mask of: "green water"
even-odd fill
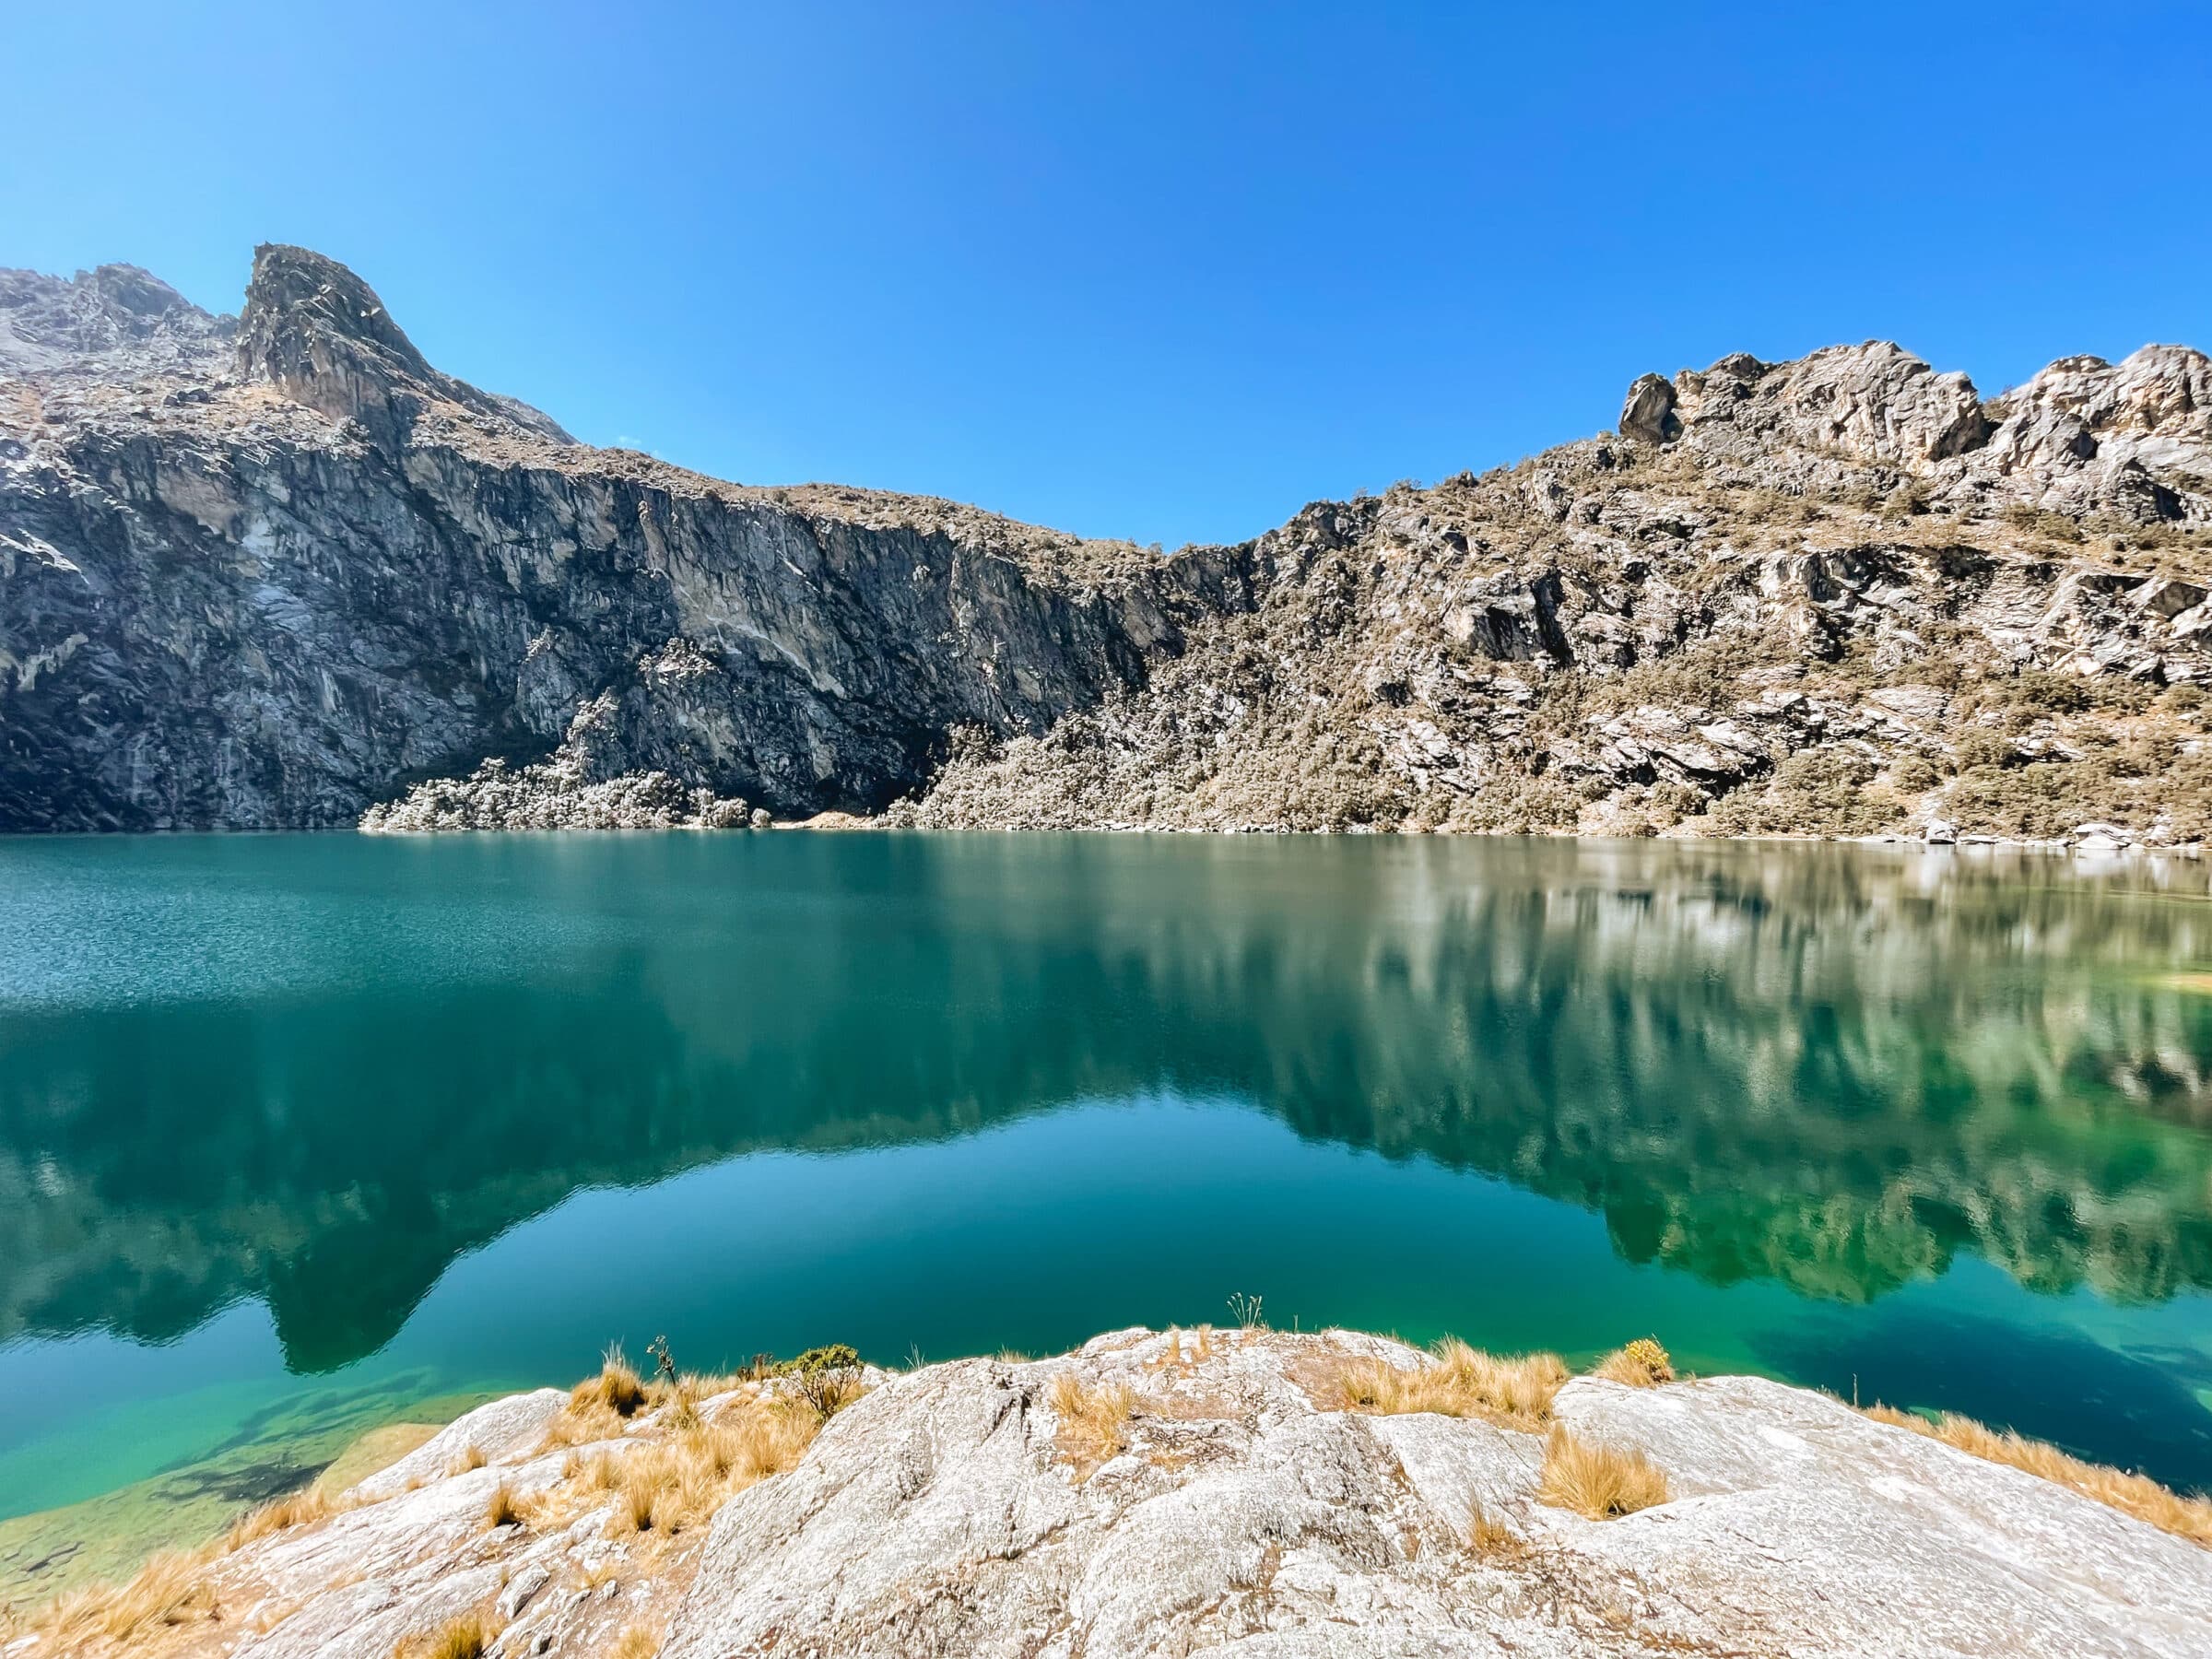
[[[2212,964],[2212,909],[2199,865],[2111,867],[1901,849],[1372,839],[777,835],[399,839],[335,836],[0,841],[0,1517],[73,1502],[159,1476],[162,1491],[242,1500],[298,1480],[353,1432],[437,1398],[575,1378],[616,1338],[636,1356],[662,1332],[688,1369],[840,1339],[887,1363],[988,1350],[1053,1351],[1116,1325],[1224,1320],[1232,1292],[1261,1295],[1271,1324],[1353,1325],[1586,1355],[1654,1331],[1688,1369],[1756,1371],[1908,1405],[1964,1410],[2187,1486],[2212,1487],[2212,1003],[2186,976]]]

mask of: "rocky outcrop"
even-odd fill
[[[1253,542],[1171,554],[1065,536],[936,500],[823,487],[744,488],[573,441],[547,417],[432,369],[366,283],[305,250],[262,248],[239,320],[211,317],[128,266],[63,281],[0,273],[0,830],[374,825],[388,828],[737,821],[729,800],[786,818],[835,809],[923,825],[1871,833],[2067,837],[2083,822],[2117,827],[2125,845],[2194,842],[2212,808],[2202,688],[2211,677],[2212,372],[2201,352],[2153,346],[2117,364],[2065,358],[2002,399],[1880,341],[1771,365],[1745,355],[1632,385],[1617,436],[1563,446],[1514,467],[1310,509]],[[1937,718],[1880,698],[1933,686],[1945,701]]]
[[[261,1659],[380,1659],[462,1621],[501,1657],[656,1652],[666,1659],[802,1653],[968,1658],[1214,1652],[1247,1655],[1587,1654],[2196,1655],[2212,1644],[2212,1552],[2057,1484],[1863,1416],[1830,1397],[1743,1376],[1639,1387],[1592,1378],[1569,1382],[1548,1406],[1511,1417],[1347,1411],[1345,1380],[1364,1366],[1412,1371],[1425,1358],[1392,1341],[1341,1332],[1302,1335],[1244,1330],[1104,1335],[1067,1356],[1026,1364],[972,1359],[887,1376],[825,1423],[802,1457],[698,1512],[676,1497],[635,1521],[627,1480],[675,1441],[710,1447],[719,1428],[796,1407],[784,1383],[730,1382],[587,1428],[552,1390],[486,1406],[315,1518],[212,1559],[159,1644],[166,1653]],[[1577,1512],[1545,1477],[1553,1436],[1564,1443],[1643,1456],[1665,1478],[1658,1502],[1603,1520]],[[55,1640],[33,1634],[5,1652],[44,1659]],[[93,1628],[74,1651],[84,1659],[116,1652]]]
[[[53,374],[114,378],[160,371],[217,374],[229,352],[236,320],[209,314],[149,273],[130,265],[108,265],[65,280],[25,270],[0,270],[0,375]]]

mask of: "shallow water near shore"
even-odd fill
[[[0,1572],[19,1583],[65,1572],[102,1526],[182,1534],[308,1477],[358,1433],[507,1388],[574,1380],[615,1340],[636,1359],[661,1334],[688,1370],[841,1339],[888,1364],[1005,1348],[1048,1353],[1120,1324],[1225,1322],[1240,1291],[1281,1326],[1339,1324],[1587,1357],[1651,1332],[1690,1371],[1756,1371],[1869,1400],[1964,1411],[2186,1487],[2212,1488],[2212,915],[2202,865],[1897,848],[1404,839],[820,834],[387,838],[336,836],[0,841],[0,1518],[87,1506],[0,1529]]]

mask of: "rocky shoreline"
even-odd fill
[[[968,1359],[886,1373],[832,1348],[736,1377],[643,1382],[618,1361],[569,1394],[547,1389],[488,1404],[344,1492],[309,1492],[247,1519],[219,1546],[155,1562],[131,1586],[65,1598],[0,1641],[6,1658],[389,1659],[394,1653],[735,1659],[742,1654],[1112,1655],[1217,1651],[1253,1656],[1465,1654],[2200,1654],[2212,1646],[2212,1505],[1968,1427],[1955,1431],[1752,1377],[1677,1380],[1657,1344],[1640,1340],[1578,1379],[1546,1355],[1502,1361],[1451,1343],[1429,1351],[1356,1333],[1288,1334],[1255,1326],[1108,1333],[1055,1359]]]

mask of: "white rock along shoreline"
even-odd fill
[[[666,1390],[627,1418],[580,1418],[567,1394],[547,1388],[474,1410],[317,1515],[203,1561],[205,1598],[124,1642],[33,1630],[0,1644],[7,1659],[148,1653],[265,1659],[391,1659],[465,1625],[484,1654],[682,1659],[865,1654],[1066,1659],[1218,1652],[1249,1659],[1432,1654],[2201,1655],[2212,1652],[2212,1552],[2058,1484],[1877,1420],[1825,1394],[1743,1375],[1633,1387],[1591,1376],[1566,1382],[1541,1420],[1345,1409],[1344,1378],[1378,1363],[1410,1376],[1434,1362],[1423,1352],[1375,1335],[1245,1329],[1108,1333],[1069,1355],[1032,1361],[974,1359],[865,1375],[865,1392],[830,1418],[793,1465],[735,1491],[688,1525],[629,1524],[617,1486],[622,1467],[724,1422],[758,1422],[790,1404],[788,1382],[724,1382],[704,1398]],[[1546,1500],[1548,1437],[1641,1455],[1664,1476],[1666,1501],[1599,1521]]]

